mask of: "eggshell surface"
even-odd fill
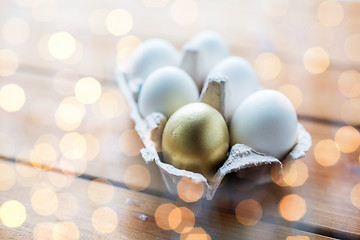
[[[244,100],[237,109],[232,119],[230,127],[231,144],[233,145],[239,143],[249,146],[259,152],[275,157],[279,159],[283,159],[296,143],[297,137],[297,117],[295,109],[288,98],[281,93],[273,90],[261,90],[251,95]]]
[[[230,54],[229,48],[223,38],[215,32],[211,31],[205,31],[196,35],[184,46],[184,50],[188,49],[192,49],[198,51],[198,64],[197,79],[196,79],[198,86],[201,86],[206,78],[207,75],[215,65],[223,59],[229,56]]]
[[[184,71],[175,67],[163,67],[152,73],[145,81],[139,94],[138,104],[139,110],[142,116],[145,117],[153,112],[159,112],[164,114],[168,118],[180,107],[186,104],[197,101],[199,94],[198,90],[192,78]]]
[[[227,121],[229,121],[236,109],[243,100],[248,96],[254,92],[259,89],[258,79],[255,71],[251,65],[248,61],[240,57],[230,57],[223,60],[214,67],[208,76],[209,77],[217,75],[223,76],[227,78],[226,88],[225,103],[225,117]]]
[[[130,71],[135,78],[139,78],[146,79],[152,72],[161,67],[168,66],[178,66],[180,59],[179,54],[172,44],[165,40],[161,39],[150,39],[145,41],[138,47],[135,50],[130,61]]]
[[[225,162],[229,144],[229,135],[227,126],[221,114],[215,109],[209,105],[198,102],[185,105],[176,111],[169,119],[164,129],[162,140],[162,148],[165,161],[178,168],[201,173],[206,177],[211,177],[219,167]]]

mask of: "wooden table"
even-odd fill
[[[0,9],[0,124],[0,239],[246,239],[360,239],[360,168],[359,164],[360,84],[359,64],[360,58],[360,3],[312,0],[296,2],[284,0],[243,1],[167,0],[101,1],[3,0]],[[212,201],[202,199],[189,203],[167,192],[158,169],[154,164],[145,164],[139,154],[142,144],[134,130],[127,105],[114,79],[114,69],[122,66],[135,46],[136,40],[160,37],[170,41],[179,49],[192,36],[203,29],[214,29],[226,39],[234,55],[242,56],[255,65],[262,86],[279,90],[288,95],[296,107],[300,121],[312,135],[313,146],[305,158],[285,167],[285,181],[256,186],[249,182],[241,182],[234,175],[226,179]],[[90,76],[101,82],[101,97],[93,103],[83,104],[74,97],[74,88],[79,79]],[[110,12],[116,9],[126,10],[132,16],[132,22],[120,11]],[[129,34],[137,37],[126,38]]]

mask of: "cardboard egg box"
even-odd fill
[[[166,117],[163,114],[155,112],[143,118],[138,110],[137,101],[141,80],[137,79],[131,79],[130,75],[123,73],[118,68],[115,72],[116,80],[131,110],[130,116],[135,124],[135,129],[142,140],[144,144],[141,154],[146,163],[153,162],[159,167],[163,179],[169,192],[173,194],[177,194],[177,183],[184,177],[190,178],[196,183],[203,183],[204,187],[204,192],[203,196],[208,200],[212,199],[223,178],[228,174],[235,172],[240,179],[246,179],[257,185],[270,182],[274,177],[278,179],[282,177],[282,167],[285,162],[298,159],[305,157],[307,151],[311,145],[311,136],[300,123],[298,123],[297,132],[298,136],[296,145],[292,149],[285,158],[280,160],[276,158],[256,151],[250,147],[243,144],[236,144],[231,147],[228,153],[227,158],[211,180],[206,179],[202,174],[177,168],[167,163],[162,159],[161,146],[162,134],[167,121]],[[224,113],[224,97],[227,91],[225,87],[227,79],[223,76],[211,76],[204,84],[203,88],[199,97],[199,101],[210,105],[216,109],[222,114]],[[179,67],[184,70],[194,79],[196,78],[197,62],[197,51],[189,49],[184,52],[181,63]]]

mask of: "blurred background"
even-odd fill
[[[261,218],[274,212],[287,221],[299,221],[305,214],[305,222],[327,224],[317,219],[316,210],[320,208],[323,200],[313,196],[326,186],[330,186],[326,193],[335,191],[342,180],[343,198],[334,197],[326,206],[329,210],[341,213],[338,206],[344,204],[350,212],[360,208],[359,161],[358,151],[360,135],[356,127],[360,124],[360,3],[355,1],[317,0],[305,0],[301,1],[281,0],[240,1],[236,0],[134,0],[130,1],[2,0],[0,11],[0,156],[5,160],[0,165],[1,220],[9,229],[27,225],[33,237],[47,235],[45,229],[64,229],[78,236],[87,227],[95,229],[91,236],[123,232],[117,225],[121,221],[111,204],[138,204],[128,200],[118,200],[114,186],[126,187],[134,192],[145,191],[161,196],[166,191],[159,172],[155,165],[145,165],[139,154],[142,144],[133,128],[128,107],[115,81],[114,72],[116,68],[122,69],[136,47],[143,41],[150,38],[163,38],[171,42],[178,50],[193,36],[203,30],[215,30],[229,43],[232,54],[246,58],[254,67],[263,86],[281,91],[288,96],[297,110],[300,120],[313,121],[319,124],[334,124],[332,128],[306,122],[305,126],[313,136],[313,148],[309,153],[310,159],[297,161],[285,170],[285,180],[275,186],[296,187],[295,193],[281,202],[276,196],[269,199],[264,189],[249,193],[250,185],[234,184],[239,201],[230,205],[233,213],[236,207],[237,222],[245,226],[257,225]],[[152,215],[157,208],[159,216],[170,215],[176,220],[175,207],[158,203],[148,214]],[[178,200],[185,202],[197,202],[203,190],[193,186],[193,192],[186,196],[180,190]],[[337,226],[342,231],[356,232],[357,222]],[[188,211],[190,221],[201,212],[201,202]],[[88,225],[77,223],[80,213],[92,220]],[[155,218],[158,228],[169,230],[169,226]],[[77,175],[90,182],[77,184]],[[265,199],[274,205],[268,208],[261,202]],[[341,158],[347,163],[341,167],[337,164]],[[229,201],[225,191],[221,203]],[[192,184],[183,181],[184,190]],[[80,187],[86,196],[78,197]],[[139,219],[146,219],[147,215],[138,215]],[[101,225],[104,218],[108,221],[106,226]],[[245,212],[247,208],[255,209],[250,213]],[[314,214],[309,213],[309,209],[316,209]],[[241,214],[251,214],[242,219]],[[204,219],[212,219],[211,214]],[[55,225],[55,220],[63,225]],[[181,233],[183,228],[174,232]],[[19,216],[14,220],[11,216]]]
[[[350,1],[308,1],[296,2],[285,0],[237,1],[199,1],[186,0],[180,1],[160,0],[89,2],[85,4],[66,1],[44,0],[19,0],[15,1],[3,1],[1,11],[1,58],[2,66],[1,75],[3,79],[10,78],[17,71],[40,71],[53,74],[52,82],[58,82],[56,76],[62,76],[63,70],[67,67],[68,80],[75,74],[96,77],[98,81],[112,81],[114,68],[122,66],[136,46],[144,40],[156,37],[164,38],[172,43],[180,50],[185,42],[201,30],[216,30],[230,45],[233,54],[245,57],[253,64],[264,86],[278,89],[290,96],[300,113],[324,118],[329,117],[351,123],[359,123],[359,119],[353,118],[351,113],[359,113],[359,102],[357,98],[360,93],[359,86],[354,79],[359,78],[356,69],[360,60],[360,37],[358,28],[360,23],[359,3]],[[332,108],[323,108],[330,97],[334,99]],[[324,90],[313,94],[320,85]],[[337,89],[336,94],[326,89]]]

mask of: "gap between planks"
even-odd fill
[[[273,216],[262,217],[261,221],[271,224],[294,229],[318,235],[331,238],[347,240],[355,240],[360,239],[360,235],[353,234],[338,230],[313,225],[301,222],[288,222],[284,220],[279,217]],[[159,197],[173,201],[177,201],[176,195],[171,195],[171,194],[149,189],[146,189],[140,192],[154,196]],[[9,158],[0,155],[0,161],[7,161],[13,163],[19,164],[23,164],[30,167],[33,167],[30,162],[26,161],[17,160],[13,158]],[[129,189],[124,183],[106,178],[114,187],[125,189]],[[78,178],[90,181],[97,179],[98,177],[87,174],[76,175],[75,179]],[[234,215],[234,212],[229,209],[224,208],[220,211],[230,214]],[[61,170],[56,168],[53,168],[47,171],[52,171],[57,173],[64,174]],[[205,202],[204,206],[208,209],[210,205]]]

